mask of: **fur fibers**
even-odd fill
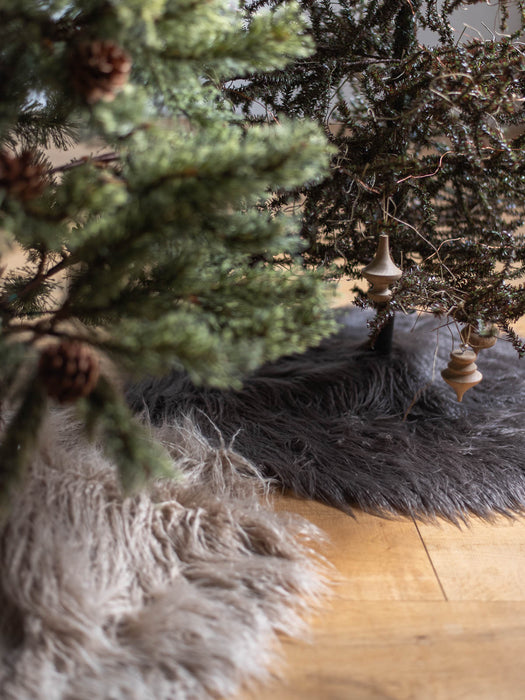
[[[232,696],[243,682],[263,680],[275,663],[277,633],[296,634],[302,630],[303,615],[325,589],[324,566],[311,547],[319,533],[301,518],[272,512],[265,501],[268,484],[250,463],[218,440],[213,448],[189,420],[153,429],[154,436],[164,441],[172,455],[174,471],[183,475],[154,482],[148,491],[124,499],[118,486],[115,469],[97,446],[86,443],[76,425],[61,411],[49,417],[25,482],[0,528],[0,693],[2,700],[195,700]]]
[[[505,340],[479,355],[478,366],[485,376],[481,384],[466,393],[461,405],[439,374],[446,366],[453,347],[448,329],[433,332],[440,323],[432,318],[416,320],[416,316],[396,317],[393,351],[386,357],[367,350],[366,313],[354,309],[341,312],[341,331],[313,349],[266,366],[245,381],[242,391],[220,391],[195,387],[184,374],[175,372],[161,379],[152,379],[129,389],[129,403],[138,411],[146,406],[154,422],[191,413],[204,433],[214,442],[219,428],[223,441],[234,441],[234,448],[283,486],[301,496],[319,500],[350,512],[353,505],[379,515],[403,514],[430,520],[439,515],[457,523],[472,514],[488,519],[497,513],[523,513],[525,504],[525,366]]]

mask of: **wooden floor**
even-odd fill
[[[314,619],[309,640],[285,643],[282,679],[240,696],[239,700],[521,700],[525,699],[525,520],[500,519],[490,524],[475,520],[463,530],[444,522],[430,525],[402,519],[390,521],[363,514],[354,519],[327,506],[283,497],[276,506],[300,513],[321,527],[332,540],[322,551],[338,570],[341,578],[332,598]]]

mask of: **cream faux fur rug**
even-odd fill
[[[98,447],[88,444],[65,413],[56,413],[48,419],[24,489],[19,493],[0,532],[0,697],[4,700],[178,700],[230,697],[246,681],[263,680],[275,663],[277,633],[296,634],[301,630],[301,616],[324,589],[322,565],[309,547],[318,534],[311,525],[290,515],[275,513],[261,502],[268,487],[250,463],[225,446],[212,448],[191,422],[155,429],[155,435],[169,445],[174,468],[184,473],[181,479],[159,481],[138,496],[122,498],[113,468]]]

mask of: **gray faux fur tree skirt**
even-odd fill
[[[275,513],[261,503],[268,486],[251,464],[224,446],[211,447],[191,422],[154,429],[155,435],[167,443],[172,454],[174,470],[182,471],[182,477],[155,482],[146,493],[123,499],[117,483],[114,469],[98,448],[86,443],[75,425],[61,412],[48,419],[25,486],[15,499],[8,518],[0,528],[0,697],[4,700],[178,700],[230,697],[243,682],[264,678],[276,657],[276,633],[297,634],[301,629],[301,614],[324,591],[322,568],[309,547],[317,531],[301,519]]]
[[[444,383],[439,373],[447,364],[452,346],[449,330],[441,330],[437,344],[436,319],[420,320],[413,329],[416,317],[397,318],[393,352],[385,358],[362,348],[367,338],[366,319],[369,314],[354,309],[341,314],[341,332],[303,355],[285,358],[265,367],[245,381],[243,390],[222,392],[194,387],[185,375],[175,372],[162,379],[148,381],[129,389],[129,402],[138,412],[146,406],[154,423],[190,413],[211,441],[223,439],[283,486],[301,496],[317,499],[349,511],[353,505],[381,515],[396,513],[425,518],[442,516],[456,522],[472,514],[487,518],[496,513],[519,513],[525,510],[525,365],[506,342],[500,340],[494,348],[481,352],[477,363],[484,376],[482,383],[469,391],[459,405],[451,388]]]

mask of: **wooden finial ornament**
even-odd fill
[[[467,325],[462,328],[460,332],[460,336],[463,343],[462,347],[451,354],[451,359],[447,368],[442,373],[443,378],[449,385],[453,387],[460,402],[461,402],[463,395],[467,390],[481,381],[483,375],[477,369],[475,362],[477,356],[480,351],[494,346],[497,341],[496,334],[480,335],[473,326]],[[496,328],[492,325],[492,331],[496,333]]]
[[[475,351],[463,345],[461,348],[453,351],[450,355],[450,360],[446,369],[441,372],[443,378],[455,391],[459,402],[461,402],[464,394],[466,391],[480,382],[482,378],[482,374],[478,370],[475,361],[477,356]]]
[[[371,285],[367,295],[377,304],[384,304],[388,302],[392,294],[388,286],[399,279],[402,275],[402,270],[395,265],[390,256],[389,247],[389,238],[387,234],[381,234],[379,237],[379,244],[375,255],[373,259],[368,265],[363,268],[362,273]]]
[[[473,349],[477,354],[482,350],[492,347],[497,343],[497,336],[492,334],[486,335],[480,335],[473,326],[467,325],[461,329],[460,334],[462,341]],[[494,326],[492,326],[493,332],[496,332]]]

